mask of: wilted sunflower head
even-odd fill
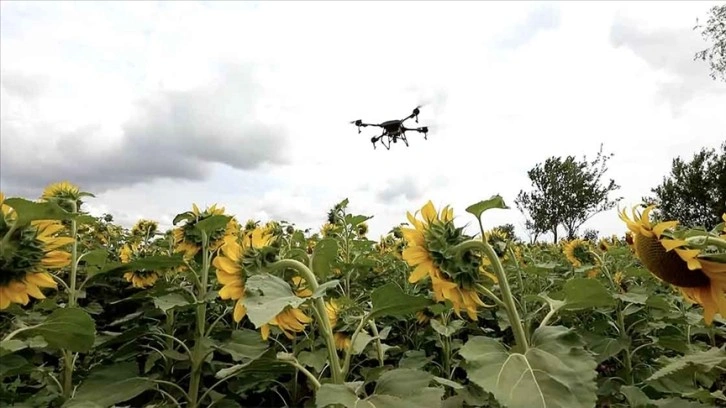
[[[428,201],[420,211],[423,218],[420,220],[408,212],[408,219],[414,228],[402,228],[403,235],[408,244],[401,257],[414,269],[409,277],[409,282],[414,283],[426,277],[431,279],[435,300],[441,302],[447,300],[451,301],[457,316],[463,308],[472,320],[476,319],[477,306],[485,306],[477,294],[474,286],[482,281],[483,276],[481,270],[482,261],[480,256],[469,250],[461,255],[452,253],[452,247],[472,238],[463,233],[463,228],[457,228],[453,221],[453,209],[446,206],[438,214],[432,202]]]
[[[716,313],[726,316],[726,264],[719,262],[692,245],[686,240],[673,238],[673,234],[667,231],[674,231],[678,221],[668,221],[652,224],[649,218],[649,214],[655,206],[650,205],[640,214],[633,207],[632,214],[632,220],[622,209],[620,216],[632,234],[633,248],[636,255],[646,268],[656,277],[679,288],[685,297],[689,300],[699,304],[704,308],[704,321],[710,325]]]
[[[74,238],[61,236],[65,229],[59,221],[34,221],[27,225],[12,227],[18,216],[13,209],[5,203],[5,195],[0,191],[0,238],[10,235],[0,246],[0,310],[8,307],[12,303],[27,305],[30,297],[41,299],[46,298],[39,288],[57,288],[56,283],[48,272],[53,269],[59,269],[69,265],[71,261],[70,253],[60,249],[72,243]]]
[[[590,251],[592,250],[590,242],[580,239],[575,239],[564,243],[563,248],[563,252],[570,263],[576,268],[580,267],[583,265],[592,265],[597,263]]]
[[[131,231],[131,235],[138,237],[147,238],[153,236],[156,232],[158,228],[158,224],[156,221],[150,220],[141,219],[132,227]]]
[[[75,202],[76,212],[82,205],[81,197],[86,196],[91,196],[91,194],[82,192],[80,191],[79,187],[67,181],[65,181],[49,184],[44,190],[41,199],[47,201],[54,201],[62,208],[72,213],[74,209],[72,203]]]
[[[202,249],[202,233],[195,227],[198,223],[215,215],[224,215],[224,208],[217,208],[216,204],[209,207],[202,211],[200,211],[196,204],[193,204],[193,210],[177,215],[174,221],[174,225],[181,221],[186,221],[183,225],[174,229],[173,233],[175,252],[182,252],[186,258],[192,258]],[[235,219],[231,217],[225,227],[218,228],[209,235],[208,240],[209,249],[213,251],[219,249],[223,242],[225,236],[231,235],[235,236],[239,234],[239,225]]]
[[[598,241],[598,249],[602,252],[607,252],[613,244],[606,239],[604,238],[603,238]]]

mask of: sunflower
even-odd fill
[[[489,231],[485,232],[485,239],[494,250],[498,257],[503,258],[506,253],[507,246],[508,240],[506,233],[499,229],[496,228]]]
[[[598,245],[598,249],[602,252],[606,252],[610,249],[613,244],[612,242],[607,239],[603,238],[601,238],[598,242],[597,247]]]
[[[659,279],[677,287],[687,300],[701,305],[704,310],[704,320],[707,325],[711,324],[716,313],[726,318],[726,264],[707,259],[708,255],[703,253],[700,249],[691,248],[686,240],[671,238],[664,233],[674,228],[679,222],[673,221],[660,222],[654,225],[650,222],[649,214],[655,206],[651,205],[645,208],[642,214],[638,214],[634,207],[632,211],[633,218],[629,218],[623,209],[620,213],[620,217],[626,224],[632,235],[634,252],[646,268]]]
[[[223,286],[219,291],[219,295],[221,299],[227,299],[236,300],[233,317],[236,322],[240,322],[246,314],[246,309],[243,303],[245,289],[244,284],[245,279],[244,268],[245,256],[253,250],[260,249],[269,245],[272,243],[273,237],[262,229],[258,227],[252,231],[245,234],[240,241],[236,235],[228,235],[223,238],[223,243],[220,249],[221,253],[213,259],[212,263],[216,270],[217,281]]]
[[[201,250],[202,244],[202,235],[194,228],[197,223],[214,215],[224,215],[224,208],[217,208],[215,204],[201,212],[197,206],[193,203],[193,208],[191,212],[185,213],[187,222],[182,226],[174,229],[173,234],[175,248],[175,252],[180,252],[184,253],[185,258],[192,258]],[[210,250],[215,251],[223,244],[224,238],[229,235],[237,236],[240,230],[238,222],[233,218],[230,218],[225,228],[221,228],[211,234],[208,240]]]
[[[313,292],[309,288],[305,279],[299,276],[294,276],[292,279],[293,284],[293,288],[297,297],[308,297],[312,296]]]
[[[335,299],[331,299],[331,300],[325,303],[326,313],[330,322],[332,328],[337,324],[340,309],[340,305]]]
[[[156,283],[160,276],[157,271],[137,270],[125,272],[123,276],[126,281],[132,283],[132,287],[143,289],[152,286]],[[128,263],[139,256],[141,252],[139,243],[127,243],[121,248],[119,256],[122,263]]]
[[[575,239],[564,243],[563,252],[568,260],[572,265],[573,267],[578,268],[585,264],[592,265],[597,263],[594,257],[590,252],[592,248],[590,242],[580,239]]]
[[[449,300],[452,304],[457,315],[464,309],[472,320],[477,320],[477,306],[485,306],[474,289],[475,284],[480,282],[483,275],[481,268],[481,258],[468,252],[459,260],[447,251],[450,247],[470,239],[463,234],[463,228],[456,228],[453,223],[453,210],[446,205],[439,214],[430,200],[421,209],[422,220],[417,219],[411,213],[407,214],[408,219],[414,228],[402,228],[402,233],[408,245],[403,251],[402,257],[413,269],[408,282],[415,283],[427,277],[431,279],[434,297],[437,302],[443,302]]]
[[[261,335],[264,341],[268,339],[271,325],[277,327],[284,333],[287,338],[292,339],[295,337],[291,332],[297,333],[305,331],[305,325],[311,322],[312,320],[309,316],[305,315],[300,309],[287,306],[283,311],[279,313],[267,324],[262,325],[261,330]]]
[[[368,232],[369,228],[367,223],[363,222],[362,222],[356,226],[356,234],[357,234],[359,238],[364,238]]]
[[[69,203],[70,202],[75,202],[77,211],[82,205],[81,197],[89,194],[81,192],[79,187],[67,181],[61,181],[63,182],[52,183],[45,188],[41,196],[41,200],[50,201],[55,201],[60,206],[67,211],[73,211],[73,209]]]
[[[73,242],[73,238],[58,236],[64,229],[63,225],[57,221],[32,221],[29,225],[15,228],[8,238],[0,246],[0,304],[0,310],[5,309],[12,303],[27,305],[32,297],[38,299],[46,298],[39,288],[57,288],[57,284],[48,272],[52,269],[60,269],[70,264],[71,256],[68,252],[58,249]],[[6,237],[18,216],[9,205],[4,204],[5,198],[4,194],[0,191],[0,238]]]
[[[132,227],[131,231],[131,235],[138,237],[147,238],[153,236],[156,232],[158,228],[158,224],[156,221],[150,220],[141,219]]]
[[[336,349],[343,351],[351,347],[352,343],[352,338],[345,333],[341,332],[335,332],[334,337],[335,345]]]
[[[334,237],[336,228],[334,224],[329,223],[325,223],[321,228],[320,232],[321,232],[322,237],[326,238],[329,237]]]

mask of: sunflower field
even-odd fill
[[[594,241],[579,239],[551,244],[525,244],[501,229],[484,230],[482,218],[508,206],[498,195],[461,209],[437,208],[430,201],[402,216],[402,223],[376,239],[368,236],[368,215],[349,214],[347,199],[333,206],[319,231],[304,231],[285,221],[246,221],[216,205],[202,209],[195,205],[175,216],[172,229],[163,232],[153,220],[141,220],[130,230],[114,224],[111,216],[95,217],[84,211],[84,201],[92,196],[68,181],[49,185],[39,199],[0,196],[0,406],[86,408],[119,407],[281,407],[413,408],[498,407],[523,408],[580,407],[726,407],[726,220],[708,231],[653,218],[651,206],[620,211],[623,234]],[[479,233],[467,236],[466,224],[479,225]]]

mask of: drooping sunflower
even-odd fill
[[[124,273],[123,277],[128,282],[132,283],[133,287],[142,289],[153,286],[158,280],[160,276],[158,272],[153,270],[132,270]],[[140,255],[140,246],[138,242],[130,242],[132,243],[127,243],[121,248],[119,256],[122,263],[128,263]]]
[[[331,327],[335,327],[337,323],[340,310],[340,304],[334,299],[325,302],[326,313],[330,322]]]
[[[245,233],[241,239],[234,235],[228,235],[223,238],[223,243],[220,249],[221,253],[213,259],[212,263],[216,270],[216,274],[218,281],[222,286],[219,293],[221,299],[230,299],[236,301],[233,317],[236,322],[240,322],[246,314],[246,309],[243,304],[243,300],[245,292],[245,258],[249,252],[266,247],[272,243],[273,237],[262,228],[258,227],[252,231]]]
[[[626,224],[631,233],[634,252],[646,268],[659,279],[677,287],[687,300],[701,305],[704,310],[704,320],[707,325],[711,324],[716,313],[726,317],[726,264],[711,259],[699,249],[691,247],[687,241],[669,237],[665,232],[676,227],[679,221],[668,221],[652,224],[649,217],[650,212],[656,207],[652,205],[645,208],[641,215],[635,211],[637,207],[632,209],[632,220],[623,209],[620,213],[620,217]]]
[[[31,297],[44,300],[45,296],[39,288],[58,288],[49,271],[53,269],[59,269],[69,265],[71,261],[71,254],[60,249],[72,243],[74,238],[60,236],[64,229],[63,225],[58,221],[33,221],[29,225],[13,228],[13,224],[17,218],[17,214],[10,206],[5,204],[5,195],[0,191],[0,240],[4,237],[13,229],[8,240],[0,244],[0,310],[7,308],[12,303],[27,305]]]
[[[350,336],[343,332],[335,332],[334,337],[335,345],[336,349],[343,351],[347,350],[352,344],[352,340]]]
[[[148,238],[153,236],[156,232],[158,228],[158,222],[151,220],[141,219],[132,227],[131,231],[131,235],[138,237],[144,238]]]
[[[197,223],[214,215],[223,215],[225,210],[223,207],[217,208],[215,204],[201,212],[195,203],[193,205],[193,210],[184,214],[187,221],[184,225],[173,230],[175,252],[180,252],[184,253],[185,258],[192,258],[201,250],[202,244],[202,235],[194,228]],[[223,243],[226,236],[231,235],[235,236],[239,234],[240,227],[235,219],[231,218],[226,225],[225,228],[221,228],[211,234],[208,239],[209,245],[209,249],[213,251],[219,249]]]
[[[491,245],[497,255],[497,256],[501,258],[505,256],[508,242],[507,234],[497,228],[490,230],[485,232],[485,238],[487,242]]]
[[[563,252],[568,261],[571,263],[573,267],[578,268],[584,265],[592,265],[596,264],[596,260],[590,251],[592,250],[591,244],[588,241],[580,239],[575,239],[570,241],[565,242],[563,246]]]
[[[482,277],[481,258],[468,252],[460,259],[447,252],[451,247],[467,240],[462,228],[455,228],[453,221],[453,209],[446,206],[438,214],[432,202],[428,201],[419,211],[424,219],[420,220],[410,213],[407,213],[408,220],[414,228],[400,228],[408,246],[403,251],[402,257],[413,269],[408,282],[415,283],[427,277],[431,280],[434,298],[438,302],[451,301],[457,316],[464,309],[471,320],[477,320],[477,307],[484,306],[475,289],[475,284],[481,282]]]
[[[292,339],[295,337],[292,333],[304,332],[306,324],[312,322],[312,318],[308,316],[298,308],[293,308],[288,306],[283,311],[279,313],[267,324],[262,325],[260,329],[263,340],[267,340],[270,332],[270,326],[275,326],[279,328],[287,338]]]

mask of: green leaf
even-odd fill
[[[196,223],[194,227],[200,232],[205,232],[208,237],[217,231],[224,229],[232,217],[219,214],[215,214],[217,215],[212,215]]]
[[[325,383],[317,392],[315,398],[316,408],[324,408],[330,405],[340,404],[348,408],[356,408],[360,407],[373,408],[369,404],[362,404],[355,391],[355,384],[335,384]]]
[[[29,333],[42,336],[50,347],[60,349],[67,349],[74,352],[88,352],[92,347],[95,340],[95,325],[94,321],[89,314],[79,308],[60,308],[55,310],[37,327],[27,331]]]
[[[488,210],[493,209],[509,209],[500,195],[493,195],[490,199],[481,201],[466,208],[466,211],[472,214],[479,219],[482,213]]]
[[[100,275],[118,273],[134,270],[159,271],[176,267],[183,265],[185,264],[182,253],[174,256],[167,256],[159,255],[149,256],[127,263],[115,262],[94,275],[95,278]]]
[[[135,397],[145,391],[154,387],[156,385],[147,378],[138,377],[135,363],[131,362],[124,362],[104,366],[91,372],[78,388],[72,400],[65,404],[64,407],[73,406],[71,403],[92,402],[105,407],[113,406],[118,403],[126,401]]]
[[[563,287],[565,305],[562,308],[566,310],[579,310],[600,307],[609,307],[615,305],[615,301],[609,291],[598,281],[594,279],[582,278],[575,278],[567,281]]]
[[[338,251],[338,244],[336,240],[332,238],[324,238],[315,245],[312,256],[312,266],[314,274],[322,279],[320,280],[326,280],[331,274],[332,263],[336,260]]]
[[[373,340],[373,337],[369,335],[364,331],[360,331],[353,344],[352,345],[352,350],[353,354],[358,355],[362,353],[365,349],[368,344]]]
[[[327,354],[327,350],[323,349],[319,349],[313,352],[305,351],[300,352],[297,358],[300,363],[308,367],[312,367],[316,371],[321,373],[324,368],[328,358]]]
[[[485,337],[473,337],[460,349],[460,355],[466,360],[465,367],[469,379],[486,391],[491,392],[500,403],[510,408],[593,407],[596,402],[596,363],[590,354],[584,350],[582,340],[573,330],[560,326],[547,326],[536,329],[533,335],[530,348],[524,353],[510,353],[496,339]]]
[[[192,303],[181,293],[173,292],[154,298],[154,305],[165,313],[172,309],[176,308],[190,305]]]
[[[600,363],[618,354],[628,346],[628,340],[620,338],[612,338],[606,337],[594,336],[588,339],[589,349],[595,353],[596,353],[596,361]]]
[[[14,376],[20,374],[33,368],[33,366],[31,363],[21,356],[16,354],[9,354],[0,356],[0,378],[8,376]]]
[[[448,325],[444,325],[436,319],[431,319],[430,324],[435,331],[445,337],[450,337],[465,326],[465,322],[461,320],[455,320],[451,321]]]
[[[324,296],[327,290],[335,288],[338,286],[339,282],[338,280],[333,280],[329,281],[319,285],[317,289],[313,292],[312,296],[313,300]]]
[[[647,407],[651,402],[650,398],[642,391],[638,387],[625,385],[621,387],[620,391],[626,398],[631,408]]]
[[[243,302],[247,309],[247,315],[252,323],[258,328],[272,320],[276,315],[284,310],[288,306],[295,308],[305,302],[305,299],[296,296],[288,283],[276,276],[269,274],[263,274],[261,275],[254,275],[248,278],[245,284],[247,292]]]
[[[383,316],[402,316],[419,311],[434,303],[430,299],[420,296],[414,296],[406,294],[395,283],[389,283],[385,285],[377,288],[371,293],[373,307],[371,311],[371,318]]]
[[[233,331],[229,340],[216,348],[230,355],[234,361],[238,361],[246,362],[260,358],[268,349],[268,345],[266,341],[262,340],[258,332],[246,329]]]
[[[433,360],[433,357],[427,357],[425,351],[421,350],[410,350],[405,352],[403,356],[399,361],[399,367],[402,368],[421,369]]]
[[[16,222],[20,225],[25,225],[35,220],[66,220],[74,218],[75,214],[66,211],[54,202],[35,202],[20,198],[15,197],[6,199],[3,203],[13,208],[17,214]]]
[[[433,375],[424,371],[414,369],[398,368],[387,372],[381,375],[377,382],[375,390],[375,394],[384,394],[402,397],[414,394],[427,387],[433,379]]]
[[[645,382],[650,386],[662,392],[679,392],[683,393],[697,390],[694,388],[692,378],[699,373],[709,373],[718,367],[722,371],[726,366],[726,350],[713,347],[709,349],[710,350],[698,352],[673,359],[667,359],[668,363],[649,377]]]
[[[81,261],[86,263],[87,265],[96,266],[100,266],[106,263],[109,253],[106,249],[97,249],[88,252],[82,255]]]

